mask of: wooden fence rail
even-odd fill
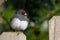
[[[23,32],[19,32],[19,35],[18,32],[3,32],[0,36],[0,40],[26,40],[26,37],[24,33]]]

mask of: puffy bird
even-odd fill
[[[10,24],[11,28],[18,31],[27,29],[27,28],[29,21],[29,20],[27,16],[27,12],[26,14],[25,10],[19,10],[11,17]]]

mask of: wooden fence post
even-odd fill
[[[23,32],[19,32],[19,35],[18,32],[3,32],[0,36],[0,40],[26,40],[26,36]]]
[[[60,16],[56,16],[52,17],[52,18],[49,22],[49,40],[60,40]]]

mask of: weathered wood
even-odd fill
[[[49,40],[60,40],[60,16],[54,16],[49,22]]]
[[[0,36],[0,40],[26,40],[26,37],[24,33],[22,32],[3,32]]]

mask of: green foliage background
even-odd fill
[[[2,17],[0,17],[1,19],[0,19],[0,32],[4,32],[5,31],[7,32],[7,31],[14,31],[10,29],[10,27],[8,23],[9,23],[11,16],[13,16],[14,13],[15,13],[16,10],[18,10],[18,9],[23,9],[26,10],[27,13],[28,14],[28,17],[30,19],[29,25],[26,31],[25,31],[25,33],[27,37],[27,40],[49,40],[49,33],[48,33],[49,31],[48,31],[49,29],[48,28],[49,28],[48,23],[51,18],[55,15],[60,15],[60,1],[59,0],[7,0],[5,1],[5,7],[4,8],[5,10],[3,11],[3,15],[6,19],[4,19]],[[1,19],[3,19],[1,20]],[[33,24],[31,25],[31,24]],[[7,22],[8,21],[8,22]],[[32,22],[32,23],[31,23]]]

